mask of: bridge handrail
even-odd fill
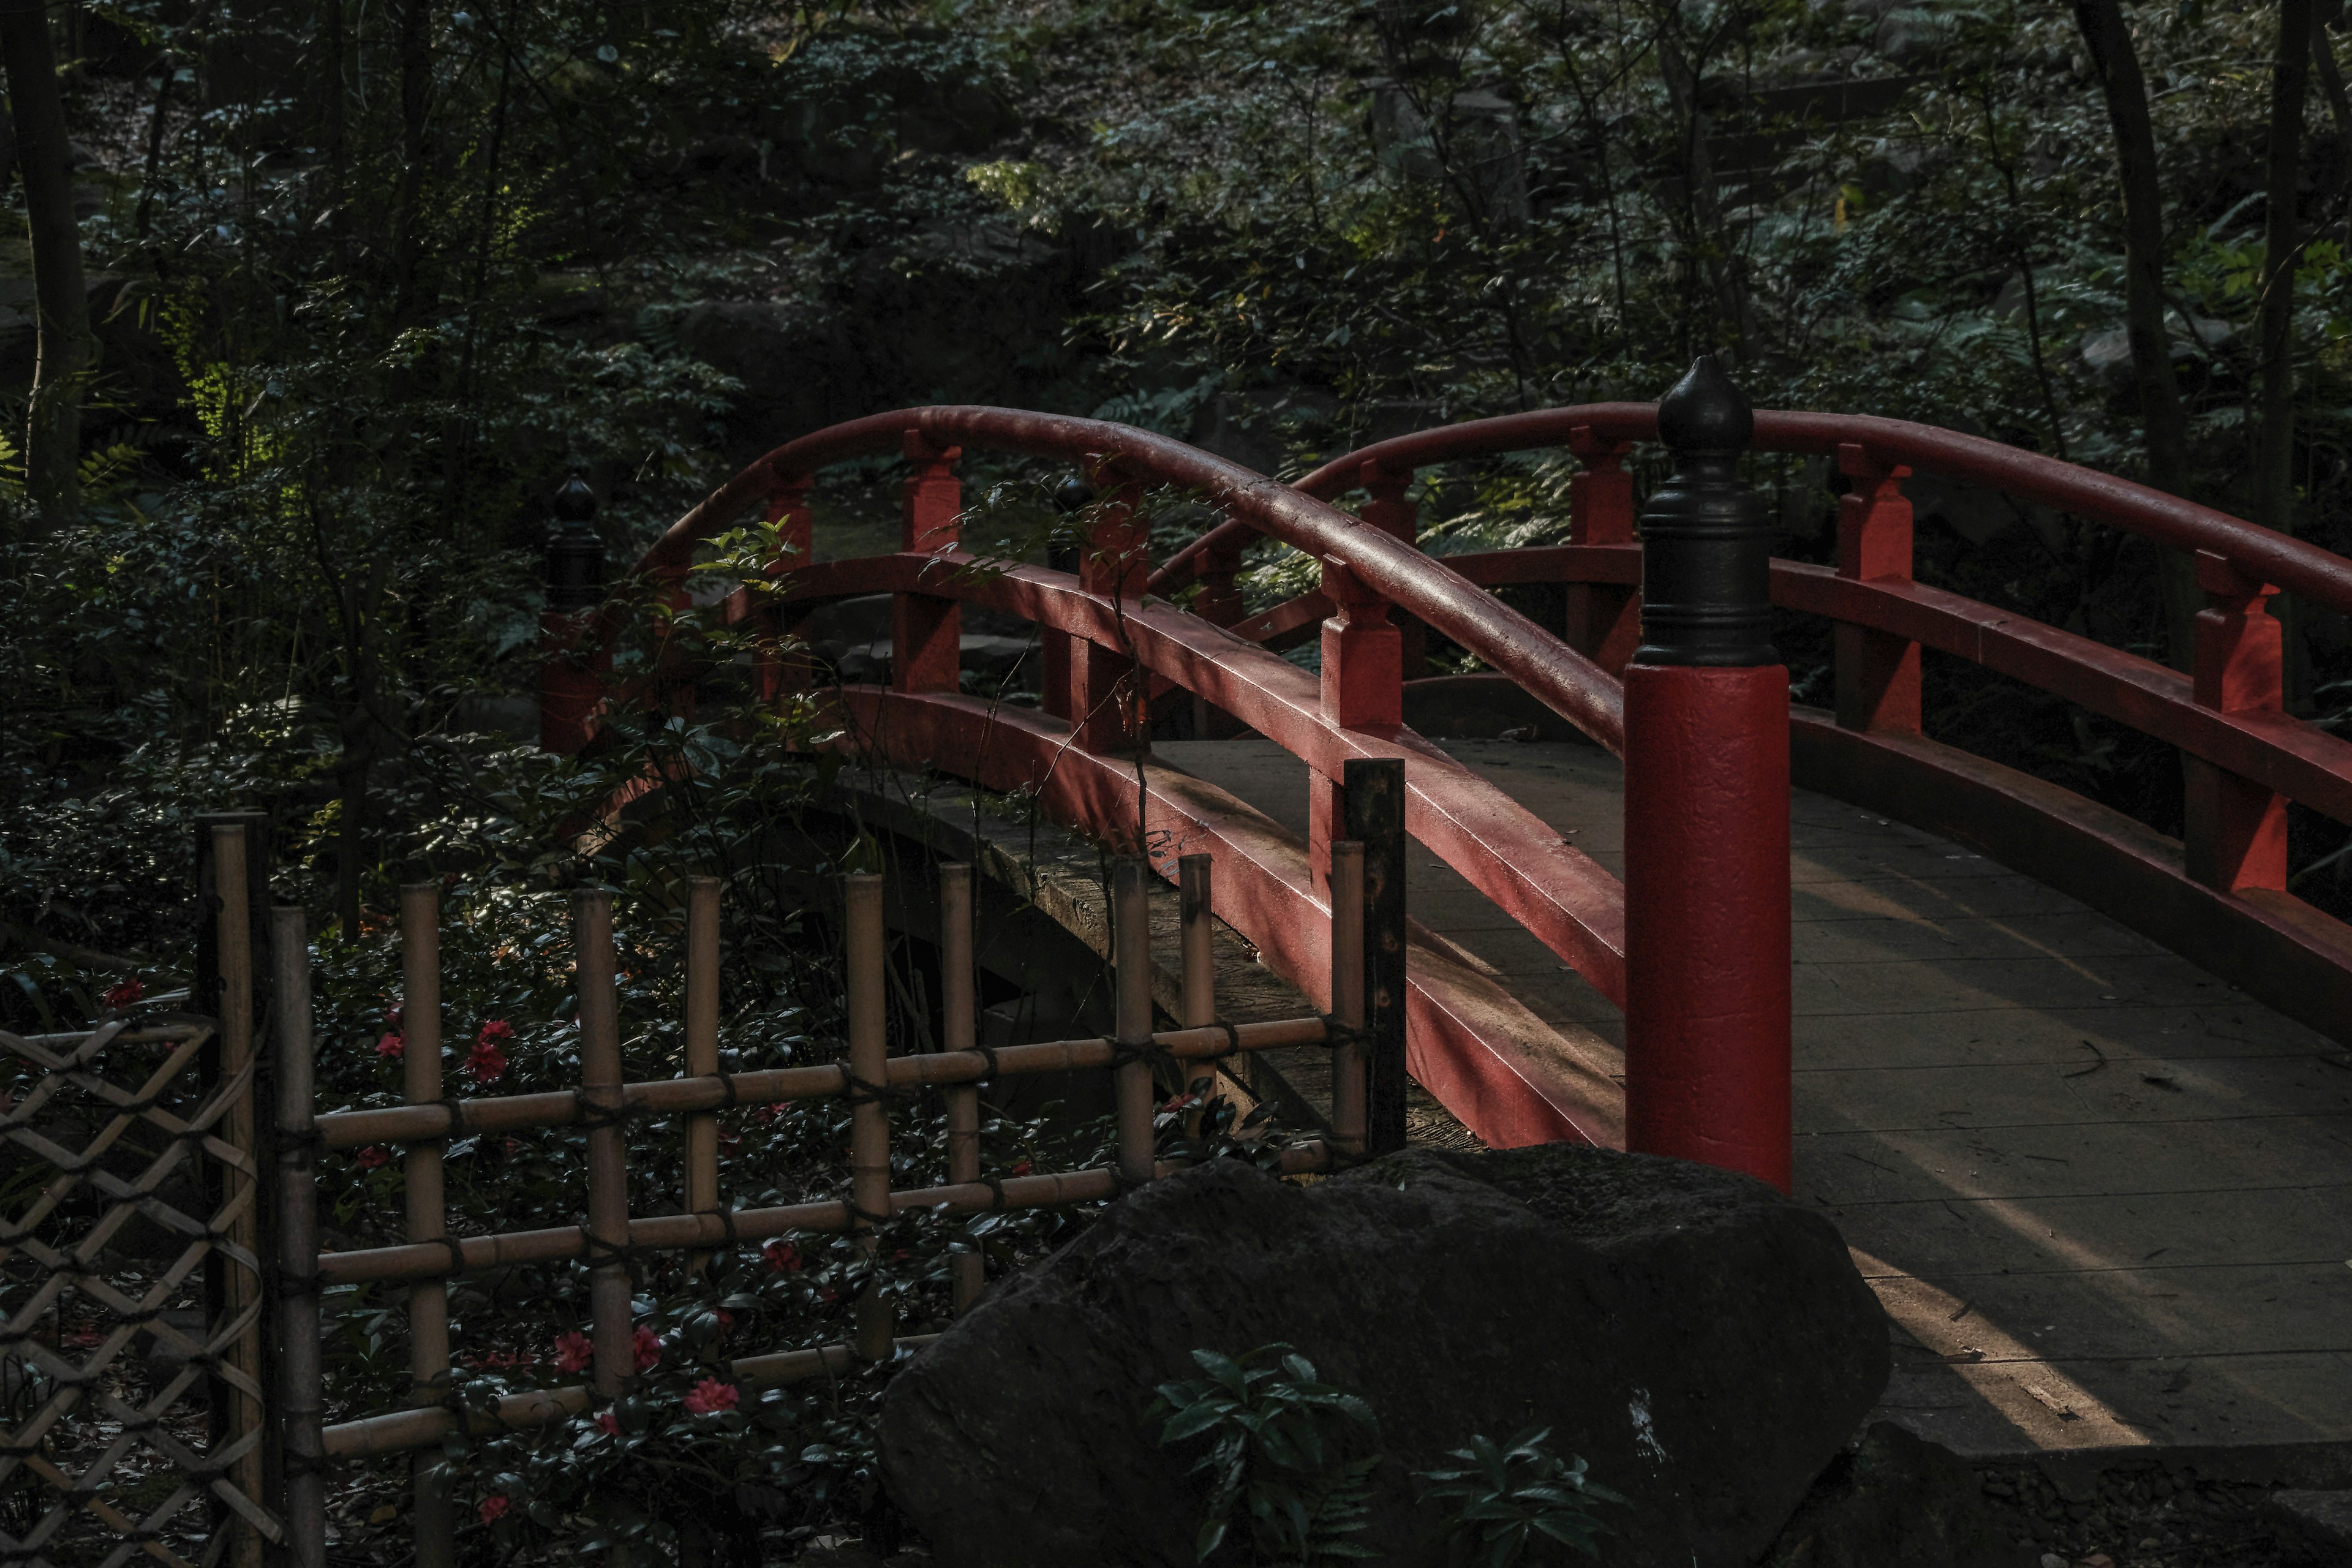
[[[1179,486],[1247,522],[1250,531],[1275,537],[1353,575],[1372,593],[1463,646],[1612,752],[1623,750],[1623,711],[1620,684],[1589,658],[1437,561],[1317,498],[1172,439],[1111,422],[980,405],[937,405],[887,412],[831,426],[781,446],[743,469],[674,524],[639,560],[639,574],[677,577],[688,568],[695,544],[717,533],[776,488],[850,458],[898,451],[911,431],[939,447],[971,445],[1075,462],[1111,460],[1124,478]]]
[[[1979,437],[1877,416],[1758,410],[1753,446],[1757,450],[1835,457],[1843,446],[1858,446],[1870,462],[1982,485],[2176,547],[2220,555],[2249,579],[2277,586],[2337,611],[2352,612],[2352,562],[2303,541],[2136,482]],[[1402,471],[1448,461],[1566,445],[1580,427],[1608,443],[1656,439],[1655,405],[1610,402],[1510,415],[1401,436],[1362,447],[1328,462],[1297,483],[1299,492],[1328,500],[1355,488],[1367,463]],[[1202,553],[1217,545],[1239,545],[1253,531],[1237,517],[1201,536],[1152,574],[1150,592],[1171,595],[1190,582]]]

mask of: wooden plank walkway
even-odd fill
[[[2352,1441],[2352,1055],[2082,905],[1948,842],[1817,795],[1799,793],[1793,809],[1797,1194],[1838,1224],[1894,1318],[1898,1369],[1884,1414],[1968,1454],[2125,1445],[2213,1446]],[[1459,878],[1416,847],[1410,864],[1411,912],[1496,972],[1538,1017],[1622,1060],[1622,1022],[1613,1008]],[[1583,745],[1460,740],[1446,749],[1619,872],[1622,775],[1613,758]],[[1305,767],[1267,741],[1166,742],[1158,758],[1231,791],[1303,837],[1307,812]]]

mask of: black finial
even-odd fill
[[[1065,477],[1055,489],[1053,497],[1055,506],[1066,514],[1075,513],[1091,503],[1095,498],[1095,491],[1079,474],[1073,472]]]
[[[559,524],[548,541],[545,561],[548,607],[568,613],[593,607],[603,600],[606,555],[603,540],[593,524],[598,505],[593,489],[575,473],[551,500],[551,508]]]
[[[1702,355],[1659,405],[1659,435],[1677,458],[1675,472],[1643,510],[1640,527],[1643,544],[1643,642],[1633,660],[1651,665],[1752,667],[1780,662],[1770,640],[1769,565],[1770,517],[1762,499],[1738,479],[1736,461],[1753,436],[1752,407],[1712,354]]]
[[[1748,447],[1752,437],[1754,423],[1750,402],[1724,372],[1715,354],[1698,355],[1687,374],[1662,399],[1658,406],[1659,438],[1679,454],[1735,454]]]
[[[1096,492],[1080,473],[1074,471],[1067,474],[1054,489],[1052,498],[1055,505],[1066,517],[1074,518],[1095,500]],[[1076,573],[1079,567],[1082,552],[1073,537],[1064,529],[1057,529],[1046,550],[1046,564],[1050,570]]]

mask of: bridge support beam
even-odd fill
[[[1753,417],[1745,400],[1708,355],[1660,404],[1660,433],[1678,458],[1676,473],[1644,511],[1643,641],[1625,671],[1626,1146],[1745,1172],[1789,1191],[1791,1174],[1788,678],[1769,641],[1769,521],[1761,500],[1737,478],[1737,458],[1752,434]]]

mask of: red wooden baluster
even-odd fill
[[[1839,447],[1839,469],[1854,483],[1841,501],[1838,520],[1839,576],[1859,581],[1911,584],[1913,569],[1913,510],[1900,486],[1911,471],[1906,466],[1877,464],[1859,445],[1848,443]],[[1917,734],[1921,729],[1921,656],[1918,643],[1847,623],[1834,626],[1835,708],[1838,725],[1852,730]]]
[[[1093,462],[1087,477],[1097,493],[1087,518],[1087,538],[1079,566],[1080,585],[1088,593],[1132,603],[1142,597],[1150,572],[1148,522],[1141,508],[1141,486],[1118,475],[1115,458]],[[1071,690],[1079,745],[1097,752],[1131,751],[1149,745],[1148,696],[1141,679],[1129,680],[1135,666],[1126,653],[1082,639],[1072,649]]]
[[[910,593],[894,594],[892,687],[901,692],[953,692],[960,689],[961,615],[959,604],[951,598]],[[928,555],[955,549],[960,542],[961,485],[953,470],[961,448],[937,445],[916,430],[904,433],[903,450],[912,468],[902,487],[902,551]]]
[[[1367,461],[1360,469],[1360,482],[1370,497],[1361,512],[1362,520],[1405,543],[1417,545],[1418,529],[1417,505],[1406,494],[1415,477],[1412,468],[1394,468],[1377,461]],[[1420,679],[1426,672],[1426,627],[1416,617],[1399,616],[1395,622],[1402,637],[1401,668],[1403,679]]]
[[[1235,583],[1242,565],[1242,545],[1237,542],[1218,542],[1204,548],[1197,559],[1196,575],[1200,587],[1192,602],[1192,612],[1213,625],[1231,627],[1244,618],[1245,605]],[[1247,727],[1196,693],[1192,700],[1194,737],[1203,739],[1227,739],[1244,732]]]
[[[1622,461],[1632,451],[1631,442],[1602,440],[1587,426],[1571,429],[1568,447],[1584,465],[1570,479],[1570,544],[1608,545],[1630,543],[1635,539],[1633,477],[1622,469]],[[1640,639],[1639,594],[1613,584],[1572,583],[1564,585],[1563,639],[1612,674],[1621,676]]]
[[[2197,704],[2227,712],[2282,710],[2283,704],[2283,627],[2269,612],[2268,602],[2277,588],[2245,576],[2219,554],[2200,550],[2195,556],[2199,583],[2208,596],[2208,607],[2196,617],[2192,694]],[[2200,758],[2184,755],[2186,869],[2192,879],[2226,891],[2285,889],[2288,865],[2286,800],[2266,786]]]
[[[779,478],[763,510],[763,521],[776,529],[779,552],[764,570],[769,579],[778,579],[810,563],[813,536],[813,515],[807,500],[813,482],[808,477]],[[761,650],[755,655],[755,691],[761,705],[774,706],[787,694],[809,689],[811,669],[804,651],[778,651],[763,637]],[[765,630],[779,639],[794,630],[800,613],[787,607],[765,611]]]
[[[1389,621],[1389,605],[1344,567],[1325,563],[1320,586],[1335,605],[1335,614],[1322,624],[1320,708],[1325,720],[1335,726],[1383,737],[1393,737],[1402,724],[1402,630]],[[1310,773],[1309,852],[1311,871],[1318,887],[1328,887],[1330,842],[1346,837],[1346,798],[1342,779]]]

